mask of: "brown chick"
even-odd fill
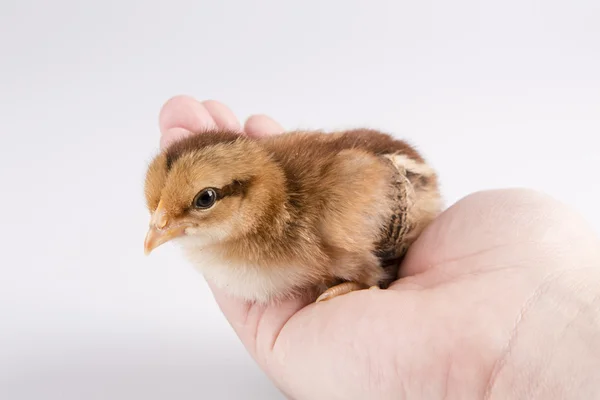
[[[436,174],[413,147],[386,134],[371,130],[353,130],[338,133],[296,132],[261,138],[252,138],[228,131],[210,131],[185,138],[160,153],[150,164],[145,183],[147,205],[152,215],[145,243],[146,254],[167,241],[175,240],[180,243],[191,262],[209,279],[232,295],[250,301],[262,303],[307,294],[320,301],[368,287],[385,288],[396,278],[399,264],[408,247],[442,209]]]

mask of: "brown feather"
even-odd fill
[[[193,222],[198,228],[181,241],[188,255],[199,268],[235,294],[250,300],[263,301],[300,294],[318,288],[322,289],[339,282],[350,281],[369,286],[385,286],[397,276],[397,265],[409,246],[440,210],[441,204],[436,175],[416,150],[405,142],[374,130],[354,130],[343,132],[296,132],[256,139],[225,131],[204,132],[179,141],[158,156],[149,167],[146,182],[146,195],[148,207],[152,213],[161,198],[172,220]],[[198,212],[189,207],[197,191],[210,186],[244,195],[225,197],[209,211]],[[207,258],[214,259],[218,265],[205,266]]]

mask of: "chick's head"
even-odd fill
[[[253,231],[281,193],[284,177],[277,165],[271,158],[254,140],[232,132],[204,132],[181,140],[162,152],[151,162],[146,175],[145,188],[146,203],[151,215],[150,225],[145,242],[145,250],[147,254],[163,243],[176,239],[200,247],[226,241]]]

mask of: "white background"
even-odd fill
[[[147,1],[3,0],[0,6],[0,165],[1,169],[0,218],[0,399],[179,399],[281,399],[280,395],[250,360],[218,310],[201,276],[182,260],[175,247],[165,246],[146,259],[141,248],[148,218],[141,195],[146,164],[158,146],[157,114],[164,101],[178,93],[222,100],[244,119],[252,113],[268,113],[289,128],[338,128],[364,126],[385,130],[416,143],[439,171],[448,203],[481,189],[523,185],[544,190],[579,209],[600,232],[599,138],[600,124],[600,2],[543,0],[316,1]]]

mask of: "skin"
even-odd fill
[[[231,298],[211,285],[215,298],[225,316],[251,355],[282,392],[291,399],[503,399],[512,398],[567,399],[600,398],[600,240],[581,217],[567,206],[543,194],[523,189],[508,189],[474,193],[452,205],[434,221],[411,248],[401,268],[401,276],[389,289],[359,291],[317,304],[307,304],[300,300],[269,306],[250,305]],[[161,146],[201,128],[224,127],[242,130],[249,136],[277,134],[284,130],[278,123],[264,115],[251,116],[242,126],[230,109],[216,101],[201,102],[186,96],[178,96],[167,101],[160,112]]]

